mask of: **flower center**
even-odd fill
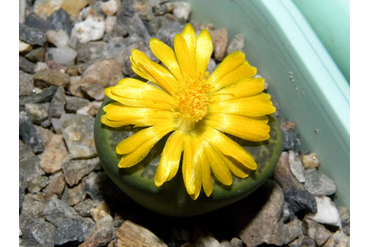
[[[175,92],[177,103],[177,113],[179,128],[185,131],[192,130],[197,122],[204,118],[207,113],[207,107],[209,98],[209,94],[210,86],[206,82],[208,74],[202,79],[194,80],[187,78],[183,84],[179,86],[178,90]]]

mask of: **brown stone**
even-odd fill
[[[45,193],[51,194],[54,194],[58,196],[58,198],[60,198],[64,190],[66,182],[65,181],[64,176],[62,171],[59,171],[51,175],[50,175],[49,179],[50,179],[49,185],[43,190]]]
[[[91,2],[88,0],[64,0],[61,6],[72,18],[77,18],[78,15],[81,10]]]
[[[108,206],[103,200],[97,207],[90,210],[90,213],[95,222],[97,222],[103,218],[107,215],[110,215],[110,211]]]
[[[228,34],[226,29],[225,28],[221,28],[223,29],[220,29],[213,31],[210,33],[212,38],[214,50],[214,56],[216,61],[219,62],[220,62],[225,58],[226,54],[227,47],[228,41]]]
[[[154,234],[146,228],[135,223],[131,221],[127,220],[122,225],[117,232],[118,241],[117,239],[117,247],[163,247],[168,246]]]
[[[289,156],[288,152],[282,152],[281,156],[279,158],[278,162],[274,171],[273,176],[274,180],[284,189],[288,189],[295,188],[299,190],[305,190],[304,186],[297,180],[291,172],[291,170],[289,166]]]
[[[63,86],[67,85],[70,81],[70,76],[57,70],[51,69],[53,70],[45,70],[39,71],[33,75],[33,78],[35,86],[42,88],[47,87],[51,85],[58,86]]]
[[[63,162],[69,155],[63,139],[63,136],[60,134],[53,134],[49,142],[45,147],[44,151],[41,155],[41,161],[40,165],[43,170],[48,173],[53,173],[59,170],[61,170]]]
[[[121,70],[121,65],[118,61],[114,60],[103,60],[105,61],[98,62],[93,64],[87,68],[83,75],[82,80],[81,88],[91,97],[97,100],[102,100],[105,98],[104,89],[107,87],[113,86],[117,84],[119,80],[123,78]]]

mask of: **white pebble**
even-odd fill
[[[77,54],[77,52],[73,49],[67,46],[63,46],[65,47],[50,48],[49,51],[49,52],[52,56],[54,61],[59,64],[62,65],[66,66],[73,65],[74,63],[74,59],[76,58]]]
[[[73,27],[71,36],[76,38],[82,43],[86,43],[90,41],[97,40],[101,39],[103,37],[105,29],[105,22],[103,17],[99,16],[94,17],[92,16],[88,16],[85,21],[76,24],[74,28]]]
[[[184,19],[186,21],[188,20],[191,12],[191,5],[189,3],[183,2],[175,2],[175,6],[173,12],[173,13],[176,17],[180,19]]]
[[[317,213],[311,218],[317,222],[325,224],[337,226],[341,226],[341,221],[339,213],[335,205],[331,200],[329,197],[323,196],[319,196],[321,197],[315,197],[316,202],[317,206]]]
[[[67,33],[63,30],[49,30],[47,33],[47,38],[48,42],[49,42],[57,47],[62,47],[67,46],[69,42],[69,38]]]
[[[36,73],[40,71],[47,70],[49,70],[49,68],[47,64],[43,62],[37,62],[35,68],[34,67],[34,72]]]

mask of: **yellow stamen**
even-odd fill
[[[179,86],[175,94],[177,106],[177,114],[178,124],[179,128],[184,131],[188,131],[192,130],[197,122],[204,118],[207,113],[208,109],[209,94],[210,88],[209,84],[206,82],[209,76],[207,72],[203,78],[199,79],[186,78],[183,84]]]

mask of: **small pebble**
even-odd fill
[[[26,53],[32,50],[33,46],[32,48],[32,45],[28,44],[29,43],[24,42],[21,40],[19,40],[19,53]]]
[[[108,0],[110,1],[102,2],[101,4],[101,8],[105,15],[106,14],[107,16],[111,16],[115,15],[118,9],[118,5],[117,0]]]
[[[87,18],[82,22],[76,24],[72,30],[71,34],[72,38],[74,37],[78,39],[80,43],[86,43],[90,41],[98,40],[102,38],[104,34],[105,29],[105,25],[104,18],[100,16],[90,16]]]
[[[67,46],[63,46],[65,47],[50,48],[48,53],[52,55],[52,59],[57,63],[64,66],[69,66],[74,64],[75,63],[74,61],[77,55],[77,52],[73,49]]]
[[[317,209],[317,213],[311,218],[314,220],[320,223],[336,226],[340,226],[341,225],[341,221],[339,213],[337,209],[334,204],[329,197],[323,196],[319,196],[314,199],[316,199]]]
[[[244,45],[245,39],[244,35],[240,34],[237,34],[231,41],[227,48],[227,54],[230,54],[235,51],[239,51],[244,52]]]
[[[298,153],[294,152],[293,150],[289,150],[289,165],[292,173],[296,178],[299,182],[304,183],[306,180],[305,175],[305,171]]]
[[[320,163],[319,159],[316,153],[311,153],[302,156],[302,162],[305,169],[319,168]]]
[[[313,168],[312,169],[306,170],[305,175],[306,179],[305,188],[312,194],[318,196],[322,196],[331,195],[335,193],[337,188],[334,181],[324,174],[317,170]]]
[[[69,35],[71,34],[72,26],[73,24],[69,14],[62,8],[54,12],[49,16],[47,20],[55,27],[55,30],[63,30]]]
[[[64,0],[36,0],[34,4],[34,11],[37,16],[44,16],[48,17],[55,11],[61,8],[63,1]]]
[[[68,46],[69,41],[69,37],[67,33],[63,30],[51,30],[47,32],[47,41],[57,47],[63,47]]]
[[[226,52],[228,41],[228,34],[226,29],[224,28],[222,29],[220,29],[210,32],[212,38],[214,49],[214,57],[217,62],[219,62],[223,60],[226,56],[227,55]]]
[[[173,13],[176,17],[184,21],[188,21],[191,11],[191,6],[189,3],[185,2],[175,2],[174,6]]]

